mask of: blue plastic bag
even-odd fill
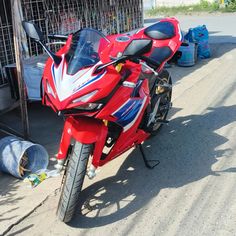
[[[209,45],[208,40],[202,40],[198,42],[198,47],[197,51],[198,57],[203,58],[210,58],[211,54],[210,52],[210,48]]]
[[[208,39],[209,41],[209,33],[206,27],[206,25],[202,25],[194,28],[190,28],[188,32],[185,36],[185,40],[186,40],[193,43],[197,43],[198,45],[198,57],[203,58],[208,58],[211,56],[209,44]]]

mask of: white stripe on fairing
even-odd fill
[[[182,34],[179,23],[178,26],[178,27],[180,38],[179,36],[179,41],[182,41]]]
[[[95,78],[97,76],[92,76],[93,69],[102,62],[100,62],[93,66],[94,67],[84,69],[77,72],[76,74],[72,75],[68,75],[67,72],[67,64],[64,63],[64,55],[62,55],[62,61],[58,67],[56,68],[53,63],[51,69],[57,94],[58,97],[61,102],[77,92],[79,88],[80,87],[84,84]],[[63,69],[63,64],[64,66],[64,72]],[[103,76],[99,78],[100,80]],[[88,86],[92,84],[91,82]],[[97,80],[93,82],[93,83],[97,81]],[[54,75],[53,73],[54,70]]]
[[[122,132],[125,132],[132,127],[138,118],[140,114],[142,111],[147,99],[147,95],[143,100],[143,102],[141,107],[139,111],[133,121],[126,126],[124,127],[124,131]]]

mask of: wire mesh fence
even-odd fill
[[[143,23],[143,9],[142,0],[89,0],[85,1],[81,0],[21,0],[24,19],[32,21],[38,25],[46,37],[50,33],[69,34],[78,30],[84,27],[90,27],[95,28],[101,31],[105,34],[114,34],[129,31],[141,27]],[[7,82],[5,78],[4,66],[15,62],[14,55],[13,36],[10,1],[6,0],[0,0],[1,7],[0,10],[0,86]],[[29,56],[42,54],[43,52],[41,47],[27,38]]]
[[[6,77],[4,73],[4,66],[6,65],[14,62],[14,55],[13,38],[13,34],[12,23],[11,14],[10,1],[0,0],[0,6],[1,4],[0,11],[0,86],[5,85],[7,82]]]

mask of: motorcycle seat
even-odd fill
[[[146,35],[151,38],[155,40],[160,40],[169,39],[175,36],[175,30],[174,26],[171,22],[165,21],[161,22],[158,22],[148,27],[144,30],[145,35]]]
[[[161,64],[170,57],[173,53],[171,49],[167,46],[163,46],[165,47],[154,48],[150,56],[149,57],[154,60],[160,64]]]

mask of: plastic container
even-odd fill
[[[48,153],[43,146],[26,141],[13,136],[8,136],[0,140],[0,171],[8,173],[18,178],[24,178],[26,173],[34,173],[42,169],[46,169],[48,165],[49,159]],[[23,176],[21,175],[20,170],[20,164],[22,159],[24,155],[27,155],[28,162],[25,168],[30,172],[25,172]]]
[[[178,59],[177,64],[180,66],[187,67],[195,65],[197,60],[197,44],[195,43],[182,43],[182,44],[179,49],[179,50],[182,54],[180,58]]]
[[[211,57],[211,53],[209,43],[209,33],[207,29],[206,25],[202,25],[194,28],[190,28],[188,32],[185,36],[184,39],[192,43],[196,43],[198,44],[198,48],[197,53],[198,57],[202,59],[205,58],[209,58]]]

